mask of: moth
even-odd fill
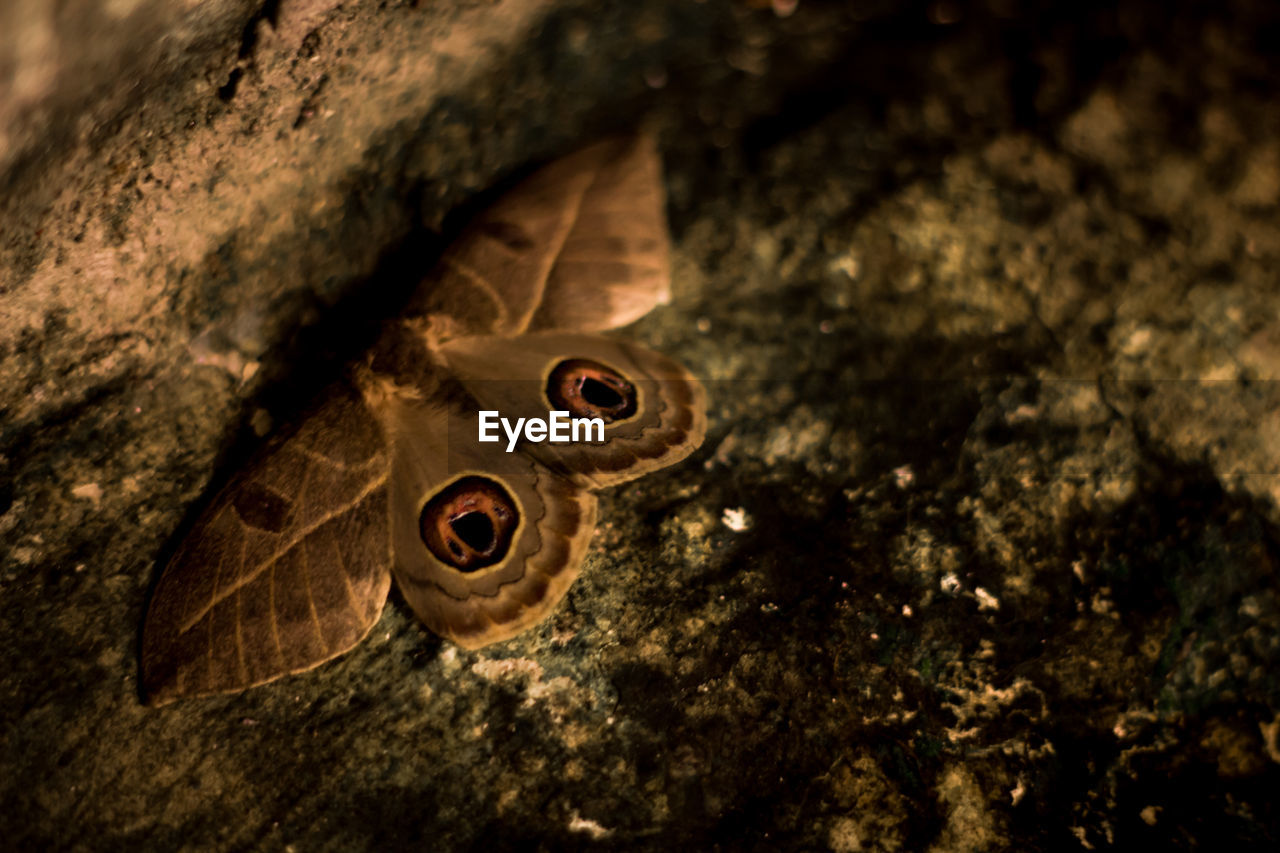
[[[579,573],[597,518],[597,491],[680,461],[700,445],[706,428],[705,390],[686,368],[655,351],[599,333],[631,322],[669,298],[669,251],[660,160],[650,137],[600,143],[545,167],[517,186],[471,223],[417,290],[402,317],[388,323],[371,352],[318,400],[294,429],[275,438],[217,494],[169,561],[152,596],[142,636],[142,686],[150,704],[246,688],[312,668],[349,650],[368,634],[381,615],[393,576],[407,604],[430,629],[469,650],[511,638],[547,617]],[[565,442],[479,442],[478,413],[485,409],[513,420],[557,412],[604,421],[604,440]]]

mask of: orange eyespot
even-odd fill
[[[495,480],[478,476],[468,476],[455,481],[435,495],[425,504],[420,515],[419,528],[422,541],[438,560],[462,572],[475,571],[501,562],[507,556],[519,519],[515,503],[505,488]]]
[[[573,418],[600,418],[606,423],[626,419],[637,412],[637,394],[635,386],[616,370],[596,361],[585,359],[568,359],[558,363],[548,377],[546,396],[553,409],[568,411]]]

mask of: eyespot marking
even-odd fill
[[[546,396],[553,409],[568,411],[573,418],[601,418],[606,424],[632,417],[638,409],[638,396],[635,386],[621,373],[602,363],[587,359],[567,359],[558,363],[552,370],[547,381]]]
[[[518,514],[513,498],[499,482],[490,478],[472,475],[454,481],[427,501],[420,514],[419,529],[421,540],[438,560],[461,572],[475,571],[501,562],[509,551],[518,521]]]

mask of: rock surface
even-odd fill
[[[164,3],[81,0],[56,7],[20,1],[0,13],[0,567],[6,664],[0,672],[0,832],[15,848],[478,848],[969,850],[1122,847],[1272,849],[1280,838],[1280,509],[1280,310],[1280,72],[1270,58],[1280,14],[1242,1],[1179,10],[1138,2],[1070,12],[1031,3],[827,4],[686,3]],[[665,149],[675,254],[673,302],[624,332],[680,359],[707,382],[712,402],[708,443],[692,460],[601,496],[601,520],[584,573],[552,620],[516,640],[471,653],[432,638],[395,595],[370,639],[334,664],[238,695],[147,709],[137,697],[137,637],[150,585],[196,510],[273,423],[289,418],[405,297],[446,238],[494,187],[530,164],[642,119]]]

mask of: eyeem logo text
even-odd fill
[[[604,421],[600,418],[570,418],[569,411],[550,411],[548,419],[534,418],[517,418],[513,424],[509,419],[501,417],[496,409],[479,411],[478,430],[478,442],[499,442],[498,428],[500,424],[508,439],[506,452],[512,452],[523,432],[525,440],[536,443],[547,441],[554,443],[566,443],[584,441],[604,441]]]

